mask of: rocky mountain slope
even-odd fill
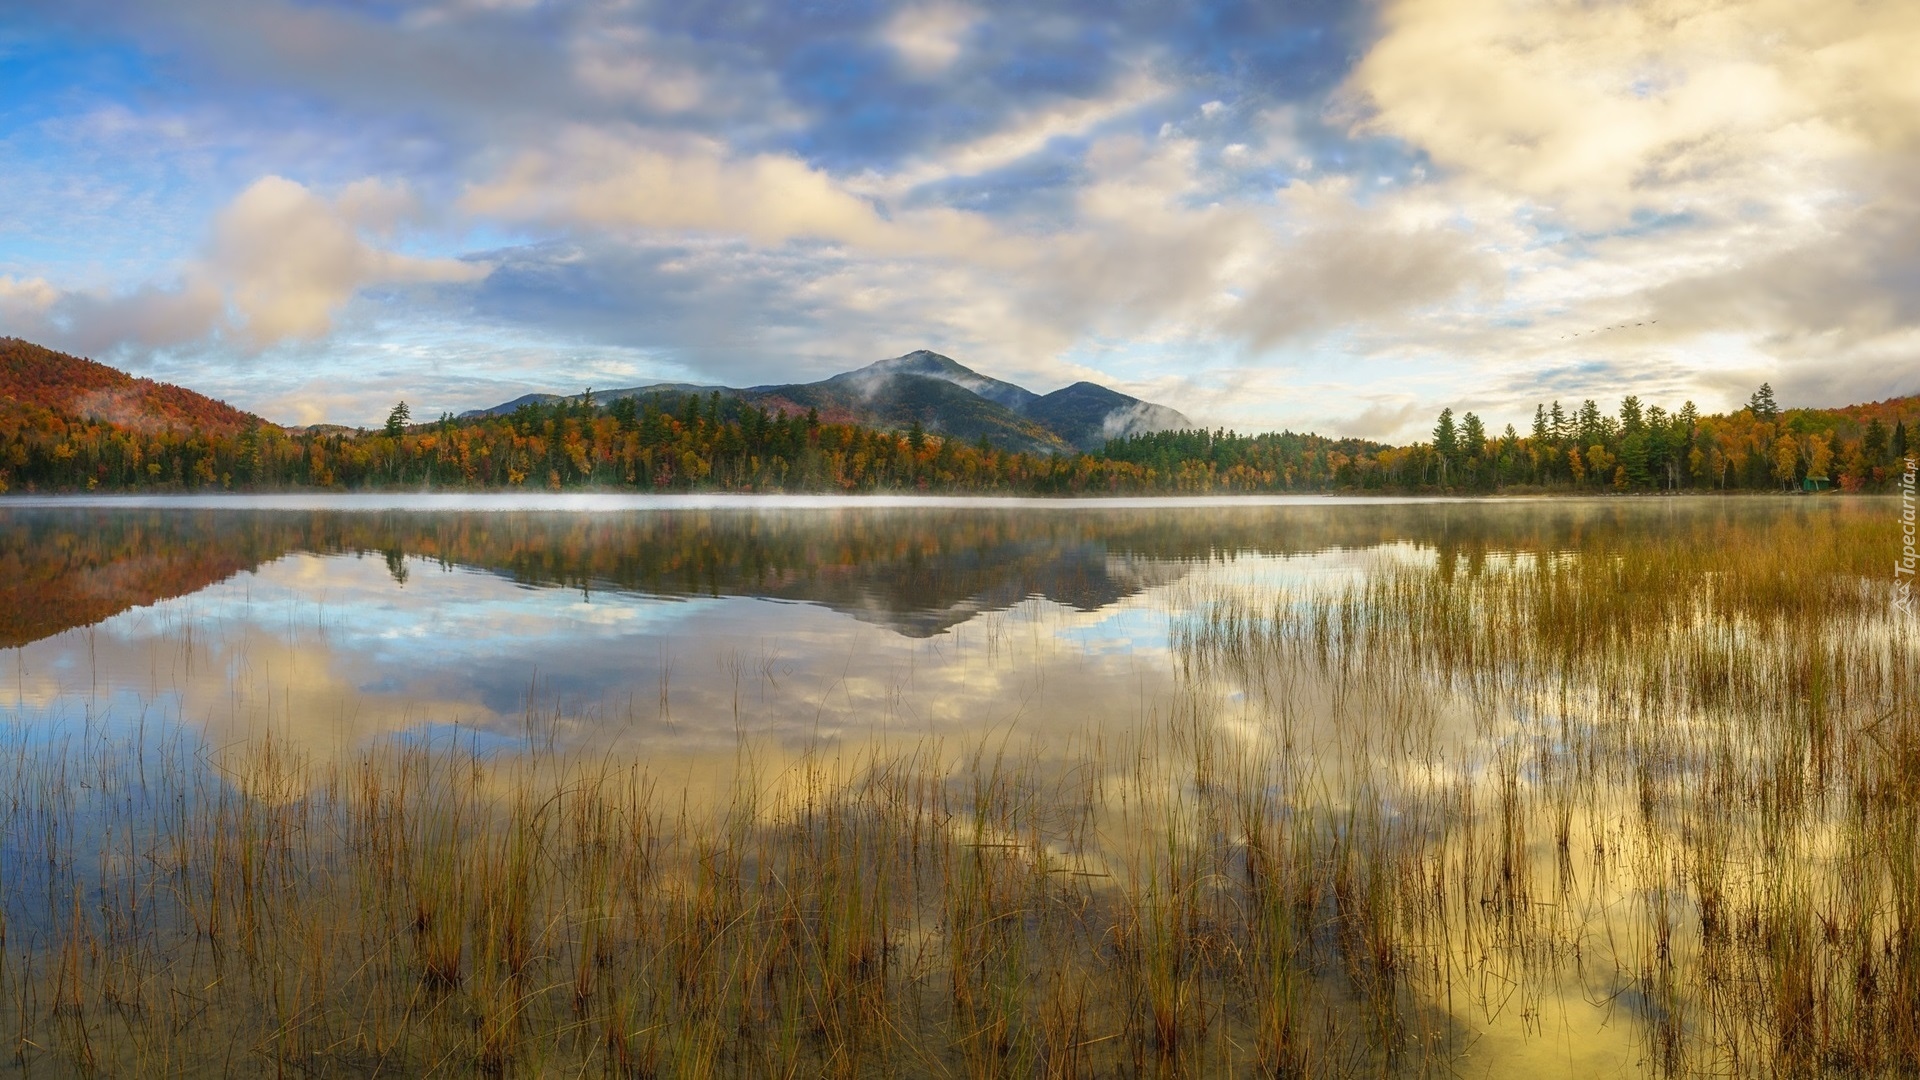
[[[824,421],[906,429],[916,422],[931,433],[972,442],[984,438],[1001,448],[1042,453],[1100,449],[1108,438],[1140,432],[1193,426],[1177,411],[1086,381],[1043,395],[975,371],[941,354],[921,350],[812,383],[773,384],[744,388],[665,383],[593,392],[600,403],[625,397],[665,399],[717,393],[771,410],[784,409],[790,413],[817,410]],[[466,416],[509,414],[523,405],[561,400],[563,395],[531,394]]]

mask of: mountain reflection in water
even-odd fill
[[[1239,554],[1288,556],[1404,543],[1434,550],[1444,561],[1496,551],[1557,551],[1633,527],[1666,508],[1645,503],[1334,503],[1117,509],[973,507],[670,510],[615,513],[251,511],[237,498],[233,509],[0,506],[0,647],[15,647],[137,607],[189,594],[291,554],[379,553],[402,576],[409,557],[492,572],[532,587],[627,592],[657,597],[742,596],[816,604],[912,637],[924,637],[1033,597],[1091,612],[1180,576],[1197,563]],[[1718,514],[1685,514],[1698,528],[1753,509],[1734,502]]]
[[[1472,569],[1496,554],[1607,548],[1656,523],[1664,536],[1702,540],[1747,515],[1792,513],[1777,506],[1630,501],[1148,506],[840,505],[814,509],[713,508],[611,513],[257,510],[235,509],[0,504],[0,646],[8,647],[0,714],[53,731],[84,725],[177,723],[218,744],[273,730],[312,753],[335,754],[379,737],[457,730],[489,739],[562,741],[575,748],[713,757],[745,733],[796,743],[842,733],[967,740],[1001,729],[1053,742],[1155,716],[1179,693],[1168,626],[1227,589],[1314,589],[1357,580],[1381,561],[1432,560],[1442,574]]]

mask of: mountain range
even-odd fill
[[[679,383],[661,383],[592,392],[600,404],[626,397],[659,400],[717,393],[772,411],[782,409],[795,414],[817,409],[822,421],[904,429],[917,421],[929,432],[973,442],[984,437],[1003,449],[1041,453],[1099,450],[1108,439],[1143,432],[1192,427],[1191,421],[1174,409],[1139,399],[1091,382],[1078,382],[1044,395],[975,371],[942,354],[922,349],[811,383],[773,384],[743,388]],[[526,405],[579,400],[582,395],[529,394],[493,407],[464,413],[462,418],[509,414]]]

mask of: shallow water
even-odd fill
[[[1450,657],[1357,677],[1300,638],[1266,652],[1235,652],[1269,623],[1399,570],[1405,582],[1444,582],[1578,555],[1590,566],[1789,535],[1845,543],[1850,522],[1877,521],[1882,504],[1837,499],[1363,500],[1022,500],[415,496],[0,501],[0,722],[20,746],[161,732],[212,752],[273,738],[320,763],[398,741],[591,762],[637,762],[667,786],[726,803],[743,743],[777,768],[824,748],[935,748],[935,758],[1010,746],[1030,761],[1148,776],[1154,769],[1090,746],[1129,737],[1151,746],[1166,723],[1201,722],[1227,743],[1261,747],[1335,812],[1427,823],[1394,836],[1464,881],[1484,881],[1485,847],[1451,833],[1457,792],[1493,807],[1503,768],[1535,824],[1515,858],[1542,884],[1559,875],[1555,904],[1578,898],[1596,916],[1528,914],[1514,946],[1487,946],[1486,912],[1411,933],[1407,956],[1436,965],[1410,995],[1409,1016],[1437,1010],[1450,1069],[1482,1075],[1649,1072],[1646,1029],[1660,1009],[1633,974],[1640,944],[1611,936],[1658,873],[1618,871],[1624,861],[1657,864],[1671,840],[1607,770],[1582,772],[1578,756],[1646,735],[1578,685],[1494,701],[1506,675],[1497,663]],[[1099,821],[1105,851],[1081,852],[1104,877],[1158,841],[1120,816]],[[1588,801],[1555,852],[1548,831],[1558,788],[1581,775]],[[1686,773],[1658,746],[1621,755],[1663,769],[1661,798],[1688,799]],[[1576,873],[1567,853],[1591,850],[1616,861]],[[1210,795],[1191,775],[1167,788],[1174,801]],[[0,849],[0,877],[18,886],[29,869]],[[1251,610],[1254,622],[1221,630],[1219,617]],[[1577,959],[1539,962],[1538,951],[1563,948]],[[1432,633],[1467,642],[1470,627]]]

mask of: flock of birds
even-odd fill
[[[1653,325],[1657,324],[1658,319],[1644,322],[1638,322],[1631,324],[1623,324],[1586,331],[1560,335],[1560,340],[1566,340],[1583,336],[1589,336],[1623,329]]]

